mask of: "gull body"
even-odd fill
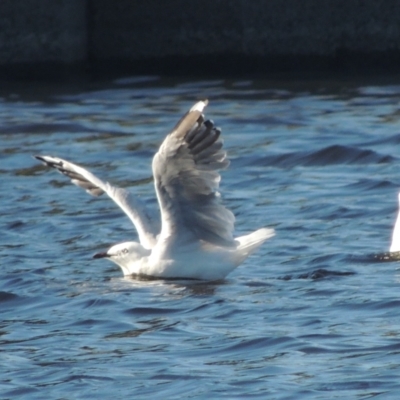
[[[136,227],[140,243],[128,242],[116,244],[105,252],[96,254],[93,258],[106,258],[120,266],[124,274],[163,278],[176,278],[210,280],[222,279],[238,266],[266,240],[274,235],[274,230],[269,228],[261,228],[249,234],[235,238],[233,236],[235,218],[232,212],[223,206],[218,192],[220,179],[219,170],[225,169],[229,165],[220,135],[220,129],[216,128],[211,120],[205,120],[203,112],[208,103],[206,99],[197,103],[184,115],[175,127],[167,136],[153,159],[152,167],[156,194],[160,208],[160,222],[150,217],[144,205],[126,189],[118,188],[103,181],[82,167],[60,158],[49,156],[34,156],[39,160],[70,178],[73,183],[95,196],[105,193],[126,213]]]

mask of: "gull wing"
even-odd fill
[[[128,190],[110,185],[108,182],[104,182],[87,170],[75,164],[59,158],[48,156],[39,155],[34,157],[48,166],[56,169],[57,171],[70,178],[72,183],[84,189],[90,194],[94,196],[98,196],[105,193],[124,211],[134,224],[137,230],[141,244],[146,248],[150,249],[155,245],[157,232],[156,224],[149,216],[144,205],[139,199],[133,197]]]
[[[220,137],[221,130],[216,128],[213,122],[205,119],[202,113],[209,101],[205,100],[197,103],[183,117],[164,141],[154,157],[152,165],[156,191],[161,211],[162,227],[160,237],[165,239],[175,237],[181,240],[202,240],[215,245],[227,247],[233,247],[237,244],[233,238],[234,223],[235,219],[233,213],[222,205],[218,190],[221,177],[218,171],[227,168],[229,162],[226,157],[226,152],[222,150],[223,143]]]

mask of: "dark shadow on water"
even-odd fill
[[[362,254],[347,255],[342,261],[358,264],[374,263],[391,262],[400,261],[400,252],[384,252],[380,253]]]
[[[286,275],[278,279],[288,281],[294,279],[305,279],[318,280],[330,278],[334,277],[351,276],[356,274],[356,272],[350,271],[335,271],[322,268],[296,275]],[[393,262],[400,261],[400,252],[387,253],[383,253],[360,255],[348,255],[343,258],[343,260],[349,262],[359,264],[389,262]]]
[[[370,262],[393,262],[400,261],[400,252],[386,252],[382,253],[372,254],[368,256],[367,255],[369,263]]]
[[[196,295],[214,295],[216,288],[227,283],[227,281],[223,279],[222,280],[206,281],[197,279],[183,278],[162,278],[138,274],[140,275],[131,275],[124,278],[130,280],[137,282],[158,282],[162,284],[170,285],[174,287],[183,289],[191,294]]]
[[[138,281],[165,281],[165,283],[183,282],[184,283],[194,283],[192,284],[198,283],[207,282],[202,280],[193,278],[168,277],[160,277],[142,274],[132,274],[126,277],[130,279]],[[218,281],[211,281],[213,282],[220,282]]]
[[[338,144],[334,144],[329,146],[311,151],[299,151],[275,155],[269,155],[251,160],[248,164],[253,165],[273,166],[275,168],[291,168],[300,166],[311,167],[317,166],[324,167],[334,165],[341,165],[346,164],[355,165],[378,164],[395,162],[397,160],[392,156],[379,153],[369,149],[364,149],[351,146],[346,146]]]
[[[177,283],[175,287],[181,287],[183,288],[185,293],[190,295],[201,296],[205,295],[207,296],[214,295],[219,286],[224,284],[226,282],[222,280],[219,281],[205,282],[192,283],[186,284]]]
[[[288,281],[294,279],[302,279],[319,280],[334,277],[350,276],[355,275],[355,272],[349,271],[335,271],[329,270],[322,268],[320,268],[315,270],[297,275],[286,275],[283,277],[279,278],[279,279]]]

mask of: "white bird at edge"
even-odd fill
[[[392,240],[390,250],[390,252],[400,252],[400,192],[398,195],[399,209],[399,211],[397,217],[392,235]]]
[[[220,137],[221,130],[210,120],[205,120],[203,112],[209,101],[205,100],[196,103],[181,119],[165,139],[153,159],[152,166],[155,187],[161,215],[161,231],[157,229],[158,224],[150,218],[143,204],[126,189],[118,188],[100,179],[82,167],[59,158],[48,156],[34,156],[39,160],[70,178],[72,183],[83,188],[92,195],[97,196],[106,193],[127,215],[136,227],[140,243],[130,241],[114,245],[105,252],[96,254],[92,258],[106,258],[118,265],[125,275],[144,276],[156,278],[215,280],[223,279],[239,265],[265,241],[275,235],[274,229],[262,228],[249,234],[235,238],[233,236],[235,218],[232,212],[223,206],[218,192],[220,179],[219,170],[227,168],[229,163],[226,157],[226,152],[222,150],[223,142]]]

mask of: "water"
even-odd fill
[[[12,86],[0,90],[0,166],[1,232],[0,307],[1,313],[0,398],[5,399],[173,398],[348,399],[397,399],[400,388],[400,316],[399,307],[400,263],[386,261],[380,254],[389,249],[391,232],[397,211],[397,194],[400,188],[399,161],[400,127],[400,87],[395,79],[391,84],[310,81],[296,82],[162,80],[149,77],[88,84],[74,87]],[[221,284],[131,280],[123,277],[119,268],[104,260],[92,260],[90,256],[116,242],[137,238],[130,222],[107,197],[93,198],[55,172],[46,169],[30,157],[34,154],[56,155],[80,163],[115,184],[131,188],[151,205],[155,206],[150,168],[151,158],[168,131],[197,98],[210,98],[207,114],[221,126],[232,164],[223,174],[222,191],[225,203],[236,213],[238,233],[273,225],[278,233]]]

